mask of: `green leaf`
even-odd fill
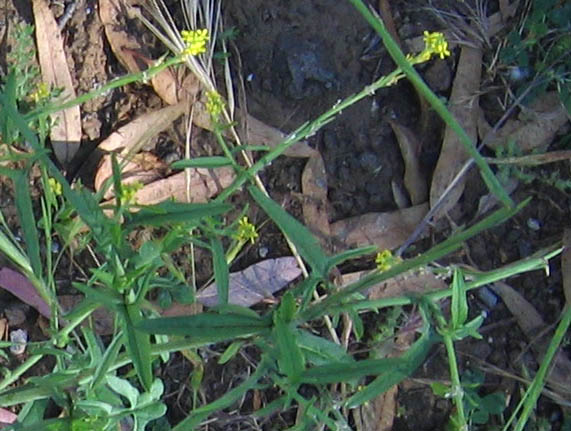
[[[236,355],[240,349],[245,343],[245,341],[235,341],[229,345],[220,357],[217,363],[221,365],[226,363]]]
[[[357,361],[351,363],[343,362],[331,363],[306,369],[301,375],[300,380],[305,383],[318,384],[345,382],[367,376],[379,374],[397,369],[402,358],[385,358],[383,359],[369,359]]]
[[[405,354],[398,358],[393,358],[398,360],[398,365],[393,369],[376,378],[373,382],[347,400],[346,404],[348,408],[356,407],[372,399],[400,382],[409,376],[421,365],[432,346],[438,338],[434,336],[427,331],[409,349]]]
[[[304,359],[297,341],[296,336],[291,323],[285,320],[283,315],[288,314],[288,310],[284,313],[279,310],[274,315],[274,328],[273,332],[274,338],[278,347],[279,354],[278,361],[280,371],[288,377],[292,381],[296,381],[304,368]]]
[[[177,161],[171,164],[172,169],[198,168],[214,168],[233,165],[233,161],[227,157],[221,156],[213,156],[209,157],[200,157],[192,159],[185,159]]]
[[[132,385],[127,380],[116,377],[112,375],[108,375],[106,379],[106,383],[110,389],[126,398],[129,402],[129,406],[132,408],[137,406],[137,402],[139,395],[139,391]]]
[[[451,325],[453,329],[460,328],[466,320],[468,312],[468,307],[464,282],[463,273],[460,269],[456,267],[453,274],[452,287],[451,314]]]
[[[309,363],[318,366],[328,364],[334,362],[341,363],[339,362],[349,363],[354,362],[353,358],[339,344],[322,337],[314,335],[304,330],[298,329],[296,334],[296,338],[303,353]]]
[[[331,268],[344,262],[351,259],[355,259],[369,254],[372,254],[378,251],[378,247],[374,246],[365,246],[367,247],[362,247],[345,251],[342,252],[329,258],[328,264],[328,268]]]
[[[142,385],[145,390],[149,390],[152,383],[152,375],[150,339],[149,335],[135,328],[142,320],[141,312],[137,304],[129,304],[124,306],[121,312],[123,319],[121,319],[124,327],[124,331],[126,335],[126,347]]]
[[[123,333],[119,332],[113,339],[107,348],[100,362],[97,366],[94,372],[90,387],[92,390],[98,387],[102,383],[108,372],[111,366],[115,361],[120,350],[123,345]]]
[[[223,305],[228,304],[229,276],[229,269],[222,243],[219,238],[212,238],[210,242],[212,251],[214,272],[218,298],[218,304]]]
[[[129,221],[125,224],[125,229],[130,230],[138,226],[151,226],[160,227],[169,224],[177,223],[196,224],[203,218],[222,214],[232,209],[231,205],[224,203],[183,203],[170,201],[166,201],[156,205],[147,206],[143,207],[140,211],[129,216]]]
[[[268,332],[271,324],[268,319],[256,318],[240,314],[226,314],[220,313],[208,312],[190,316],[171,317],[142,320],[137,326],[139,330],[155,334],[176,335],[187,335],[192,339],[208,341],[221,341],[243,336],[249,336],[261,334]]]
[[[284,234],[296,247],[301,256],[306,260],[312,269],[320,278],[326,278],[329,263],[329,259],[323,251],[319,243],[312,233],[302,224],[290,215],[279,205],[254,186],[250,186],[248,189],[251,195],[262,208],[278,226]]]

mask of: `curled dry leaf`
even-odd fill
[[[490,149],[505,145],[510,141],[514,141],[522,151],[526,152],[534,149],[545,150],[557,134],[569,121],[567,111],[561,103],[557,92],[549,92],[540,96],[518,115],[518,119],[511,119],[490,139],[485,140]],[[479,111],[478,126],[478,132],[483,140],[493,130],[485,119],[483,111]]]
[[[506,306],[515,318],[518,324],[530,342],[532,350],[535,354],[537,362],[541,362],[549,344],[549,337],[547,336],[549,329],[533,305],[526,300],[522,295],[506,283],[498,282],[491,286],[495,293],[499,295]],[[567,356],[560,351],[555,356],[552,370],[547,378],[548,382],[554,391],[563,394],[571,395],[571,361],[565,357]]]
[[[331,232],[336,241],[348,247],[360,246],[372,244],[376,245],[381,249],[392,249],[398,247],[409,237],[428,211],[428,205],[427,203],[387,213],[371,213],[341,220],[331,224]]]
[[[33,307],[41,314],[47,318],[50,318],[51,314],[51,310],[49,306],[39,294],[33,284],[23,275],[18,272],[6,267],[0,269],[0,287],[9,292],[23,302]]]
[[[146,185],[135,193],[134,200],[138,205],[151,205],[160,203],[168,199],[172,199],[176,201],[183,202],[197,203],[206,202],[229,186],[235,178],[235,174],[232,168],[227,167],[212,169],[192,168],[185,171],[151,183]],[[103,204],[107,205],[112,203],[108,201]]]
[[[33,0],[33,9],[35,24],[38,57],[42,74],[42,81],[52,89],[62,89],[62,94],[58,97],[58,101],[67,101],[76,98],[75,91],[63,46],[63,40],[56,21],[48,5],[46,0]],[[55,121],[50,131],[50,137],[55,155],[62,165],[69,164],[79,148],[82,134],[80,111],[79,105],[55,113],[51,115]]]
[[[397,139],[405,165],[404,184],[409,194],[412,205],[417,205],[427,201],[428,195],[427,182],[422,172],[419,160],[420,149],[420,142],[412,131],[408,128],[390,119],[388,121]]]
[[[229,303],[246,307],[249,307],[265,299],[273,298],[273,294],[301,275],[301,271],[294,257],[283,257],[281,258],[264,260],[247,268],[242,271],[230,274],[228,298]],[[218,301],[216,284],[214,283],[207,287],[197,295],[197,300],[204,305],[210,307],[217,305]]]
[[[460,55],[449,104],[449,108],[472,142],[476,142],[477,136],[478,106],[478,95],[480,84],[482,61],[482,49],[464,46]],[[461,169],[469,156],[457,135],[450,127],[446,127],[441,152],[433,176],[430,192],[430,206],[434,206]],[[434,218],[439,218],[456,204],[463,192],[466,178],[462,178],[448,195],[446,201]]]
[[[124,1],[120,0],[99,0],[99,15],[104,28],[107,40],[115,56],[128,72],[135,73],[141,71],[140,59],[132,53],[142,52],[142,46],[135,37],[133,32],[128,32],[125,21],[129,15],[129,9],[131,6]]]
[[[122,173],[129,182],[139,181],[143,184],[147,184],[162,177],[166,167],[164,163],[149,153],[137,154],[142,147],[153,137],[167,128],[186,110],[186,104],[182,102],[141,116],[121,128],[102,141],[98,148],[106,152],[116,152],[119,163],[127,163],[123,167]],[[107,179],[112,176],[112,168],[111,155],[105,154],[101,160],[95,178],[95,189],[99,190]],[[113,196],[113,190],[109,189],[104,197],[108,199]]]
[[[329,241],[331,234],[327,209],[328,204],[327,195],[328,191],[327,182],[327,176],[323,159],[317,151],[313,156],[310,157],[304,169],[301,180],[302,190],[302,208],[306,226],[318,237],[322,245],[326,250],[331,248]]]
[[[0,408],[0,428],[3,428],[3,425],[11,424],[15,423],[18,417],[16,414],[6,409],[2,408]]]

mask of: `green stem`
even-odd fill
[[[509,208],[515,204],[503,188],[498,180],[484,159],[479,153],[471,140],[462,127],[438,97],[430,89],[425,83],[407,59],[389,33],[386,29],[382,20],[374,16],[362,0],[349,0],[365,19],[381,37],[388,52],[407,77],[452,130],[456,133],[466,150],[473,159],[480,169],[482,177],[490,191]]]
[[[453,341],[450,334],[443,334],[443,341],[447,352],[450,369],[451,385],[452,392],[457,411],[458,427],[459,430],[463,431],[467,430],[467,426],[463,403],[463,398],[464,392],[461,385]]]
[[[526,424],[536,404],[545,384],[545,379],[550,368],[551,363],[567,331],[571,324],[571,306],[566,306],[563,316],[550,343],[546,353],[542,361],[539,369],[534,379],[527,392],[528,395],[525,400],[523,411],[515,427],[514,431],[522,431]]]

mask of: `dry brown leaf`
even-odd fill
[[[303,213],[306,226],[318,237],[323,247],[327,250],[331,249],[329,240],[331,234],[327,206],[328,201],[327,198],[328,191],[327,184],[327,176],[323,159],[317,151],[313,156],[310,157],[304,169],[301,180],[303,196],[301,200]]]
[[[336,243],[339,242],[348,247],[360,246],[372,244],[377,246],[381,249],[392,249],[401,245],[410,235],[428,211],[428,203],[415,206],[388,213],[371,213],[360,216],[348,218],[331,224],[331,231]]]
[[[180,202],[193,202],[197,203],[206,201],[219,193],[233,182],[235,174],[232,168],[228,167],[210,169],[197,168],[187,169],[189,176],[188,186],[190,193],[190,200],[187,200],[187,183],[186,178],[187,172],[182,172],[146,185],[135,194],[134,201],[140,205],[151,205],[159,203],[169,199],[173,199]],[[105,205],[111,204],[113,202],[107,201]]]
[[[13,424],[17,421],[18,415],[6,409],[2,408],[0,408],[0,428],[2,428],[4,424],[5,425]]]
[[[122,127],[99,144],[99,149],[106,152],[118,152],[118,162],[128,162],[123,169],[123,173],[130,173],[131,177],[137,172],[142,176],[138,180],[145,184],[159,177],[167,166],[156,158],[151,159],[151,155],[143,156],[136,156],[140,149],[153,137],[170,126],[186,109],[186,102],[179,103],[141,116]],[[94,184],[97,191],[101,188],[105,181],[112,176],[111,155],[105,155],[100,162],[95,178]],[[113,195],[110,189],[105,196],[107,200]],[[129,181],[137,181],[133,178]],[[150,172],[145,173],[146,169]]]
[[[528,108],[521,112],[517,119],[511,119],[498,131],[494,137],[486,141],[488,146],[495,149],[499,146],[505,145],[513,140],[522,151],[526,152],[535,149],[545,150],[552,141],[562,127],[566,125],[569,121],[568,115],[565,108],[561,103],[557,92],[549,92],[540,96],[530,104]],[[486,121],[482,112],[480,110],[478,125],[479,133],[484,139],[492,129]]]
[[[571,229],[568,228],[564,230],[563,239],[563,245],[564,249],[562,253],[561,264],[562,270],[563,288],[567,306],[571,308]]]
[[[19,299],[24,303],[34,307],[39,313],[48,318],[51,316],[51,310],[49,306],[39,294],[34,286],[25,276],[18,272],[7,267],[5,267],[0,269],[0,288],[6,290]]]
[[[464,46],[460,55],[449,104],[449,109],[473,143],[477,138],[478,106],[478,95],[480,84],[482,61],[482,49]],[[434,206],[465,163],[469,156],[457,135],[450,127],[446,127],[441,152],[433,176],[430,192],[430,205]],[[465,182],[464,177],[449,194],[444,204],[434,218],[441,216],[452,208],[463,193]]]
[[[273,298],[273,294],[301,275],[301,270],[294,257],[283,257],[275,259],[268,259],[252,265],[241,271],[230,274],[229,280],[228,303],[248,307],[267,299]],[[213,283],[197,294],[197,301],[208,307],[212,307],[218,304],[217,285]]]
[[[419,160],[420,149],[420,142],[412,131],[408,128],[390,119],[388,121],[397,139],[405,165],[404,184],[409,194],[412,205],[417,205],[426,202],[428,197],[427,181],[422,172]]]
[[[402,48],[402,43],[398,34],[394,21],[393,16],[390,5],[389,0],[379,0],[378,5],[379,12],[382,19],[388,31],[396,43]]]
[[[52,89],[62,89],[62,92],[57,101],[66,101],[76,98],[75,91],[63,46],[63,40],[56,21],[48,5],[46,0],[33,0],[33,7],[36,35],[38,57],[42,74],[42,81]],[[79,105],[55,113],[51,115],[55,122],[50,131],[50,137],[55,155],[62,165],[69,164],[79,148],[82,135],[80,111]]]
[[[137,53],[142,51],[141,45],[133,35],[133,32],[129,32],[122,24],[125,18],[129,15],[126,2],[119,0],[99,0],[99,16],[104,27],[107,40],[115,56],[118,60],[126,69],[129,73],[136,73],[140,71],[141,67],[139,63],[140,59],[133,55],[133,52]]]
[[[492,287],[495,293],[499,295],[506,306],[515,318],[518,324],[530,342],[531,347],[535,354],[537,362],[540,363],[544,355],[549,344],[548,329],[537,310],[521,295],[517,291],[507,284],[502,282],[496,282]],[[547,379],[549,383],[556,392],[571,394],[571,361],[564,356],[560,351],[555,356],[552,369]]]

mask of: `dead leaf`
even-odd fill
[[[141,70],[141,66],[138,62],[138,58],[132,52],[142,52],[142,46],[133,35],[133,32],[129,32],[124,24],[125,19],[129,16],[128,9],[130,6],[123,1],[117,0],[99,0],[99,16],[104,27],[107,40],[115,56],[118,60],[126,69],[129,73],[136,73]]]
[[[428,197],[428,192],[426,179],[422,173],[419,159],[420,149],[420,143],[413,132],[408,128],[400,124],[393,120],[387,119],[397,139],[405,165],[404,184],[409,194],[412,205],[417,205],[426,202]]]
[[[229,303],[246,307],[249,307],[266,299],[273,298],[273,294],[301,275],[301,271],[294,257],[283,257],[275,259],[267,259],[251,266],[242,271],[230,274],[229,285]],[[197,301],[208,307],[216,306],[218,302],[216,285],[213,283],[207,287],[197,295]]]
[[[301,181],[303,194],[301,199],[304,218],[306,226],[318,237],[323,247],[327,250],[331,250],[331,245],[329,241],[331,235],[327,208],[328,204],[327,195],[328,191],[327,182],[327,176],[323,159],[317,151],[313,156],[310,157],[303,171]]]
[[[402,50],[402,43],[398,34],[394,21],[390,5],[389,0],[379,0],[378,4],[378,8],[382,19],[384,24],[391,36],[398,45]]]
[[[478,94],[480,85],[482,61],[482,50],[475,48],[464,46],[460,55],[449,104],[449,109],[474,144],[477,138],[478,104]],[[457,135],[450,127],[446,127],[441,152],[433,176],[430,192],[430,206],[434,206],[458,173],[469,156]],[[444,204],[434,218],[439,218],[453,207],[463,193],[465,182],[465,176],[449,194]]]
[[[70,100],[76,97],[70,72],[63,47],[63,40],[54,17],[45,0],[33,0],[33,8],[35,23],[38,58],[42,73],[42,81],[52,89],[62,89],[62,93],[57,99],[61,102]],[[82,135],[80,111],[79,105],[51,114],[55,122],[50,131],[50,136],[55,156],[64,166],[70,162],[79,148]]]
[[[145,165],[141,157],[137,163],[136,155],[144,145],[152,138],[170,126],[186,109],[186,103],[182,102],[175,105],[142,115],[113,133],[99,145],[98,149],[108,152],[118,152],[118,162],[131,162],[124,168],[123,173],[129,173],[140,172],[145,179],[139,178],[142,183],[147,183],[152,179],[158,179],[162,171],[167,167],[155,157],[152,162]],[[101,188],[103,184],[112,174],[111,155],[105,155],[100,162],[95,178],[94,184],[97,191]],[[112,196],[112,190],[104,196],[108,199]],[[150,155],[145,158],[150,161]]]
[[[501,297],[503,302],[515,318],[518,324],[530,342],[531,347],[536,356],[536,361],[540,364],[549,344],[549,339],[546,335],[548,328],[535,308],[518,292],[506,283],[498,282],[492,285],[492,290]],[[571,362],[560,350],[556,355],[553,362],[553,366],[547,380],[553,389],[560,393],[570,393],[571,383]]]
[[[51,310],[49,306],[39,294],[31,282],[23,275],[18,272],[6,267],[0,269],[0,287],[11,293],[23,302],[35,308],[39,313],[48,318],[51,316]]]
[[[7,425],[15,423],[18,417],[16,414],[6,409],[2,408],[0,408],[0,428],[3,428],[3,425]]]
[[[428,211],[428,205],[427,203],[387,213],[371,213],[341,220],[331,224],[331,231],[336,241],[341,243],[348,247],[360,246],[372,244],[377,246],[381,249],[392,249],[401,245],[410,235]]]
[[[506,123],[491,139],[486,140],[486,145],[493,149],[504,145],[513,140],[523,152],[527,152],[533,149],[545,150],[552,141],[562,127],[566,125],[569,120],[567,112],[565,108],[561,103],[557,92],[549,92],[540,96],[535,100],[525,109],[520,113],[517,119],[510,119]],[[485,139],[487,135],[492,129],[487,122],[482,112],[479,112],[479,117],[478,126],[480,135]]]
[[[201,168],[188,169],[189,181],[187,182],[187,172],[182,172],[146,185],[141,189],[137,191],[134,197],[134,201],[140,205],[151,205],[159,203],[169,199],[173,199],[180,202],[192,202],[197,203],[206,201],[219,193],[233,182],[235,174],[231,167],[223,167],[209,170]],[[190,200],[187,199],[187,185],[190,192]],[[106,201],[104,205],[112,204],[112,201]]]
[[[564,294],[566,299],[567,307],[571,307],[571,229],[564,229],[563,240],[563,245],[564,249],[562,253],[561,263],[562,271],[563,286]]]

